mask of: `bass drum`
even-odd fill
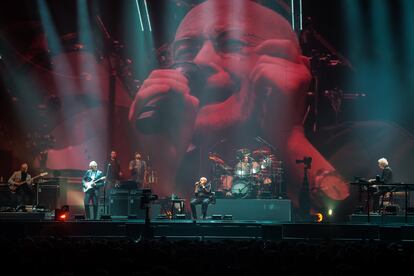
[[[247,198],[250,193],[250,188],[251,190],[250,184],[248,181],[241,179],[236,179],[238,180],[234,180],[233,183],[231,190],[232,196],[236,198]]]

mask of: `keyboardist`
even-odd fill
[[[378,175],[375,179],[370,179],[369,182],[373,183],[377,182],[381,184],[388,184],[393,183],[393,173],[391,168],[390,168],[388,160],[385,158],[380,158],[378,161],[378,165],[381,170],[381,176]],[[387,187],[381,186],[376,186],[374,183],[373,187],[377,188],[376,192],[374,192],[373,197],[373,211],[375,212],[379,212],[383,207],[384,199],[389,198],[391,195],[391,189]]]

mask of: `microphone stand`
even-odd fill
[[[309,165],[305,164],[304,167],[304,174],[303,181],[300,194],[299,201],[301,210],[302,218],[307,222],[310,218],[310,203],[309,188],[308,173],[308,169],[310,169],[310,163]]]
[[[273,154],[277,154],[277,151],[275,147],[271,144],[265,140],[261,137],[256,135],[255,140],[258,142],[270,148],[270,149]],[[280,178],[282,177],[279,171],[278,188],[279,188],[277,192],[278,194],[278,199],[285,198],[285,196],[283,190],[284,190],[282,186],[283,181],[284,180]],[[273,168],[271,168],[272,182],[273,180],[274,186],[273,191],[273,195],[272,195],[275,199],[276,195],[276,188],[277,190],[276,183],[276,174]]]
[[[104,215],[108,215],[107,210],[106,198],[107,182],[108,177],[109,169],[111,165],[112,164],[108,163],[105,178],[103,189],[104,191]]]

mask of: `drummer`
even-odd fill
[[[260,170],[260,164],[248,155],[244,155],[241,161],[236,165],[235,172],[236,176],[241,177],[245,177],[253,175],[259,172]]]
[[[237,163],[235,170],[235,172],[236,176],[241,177],[245,177],[250,175],[251,171],[252,165],[250,162],[249,156],[248,155],[244,155],[241,161]]]

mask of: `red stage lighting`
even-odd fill
[[[67,221],[69,218],[69,206],[65,205],[60,209],[55,209],[55,221]]]

